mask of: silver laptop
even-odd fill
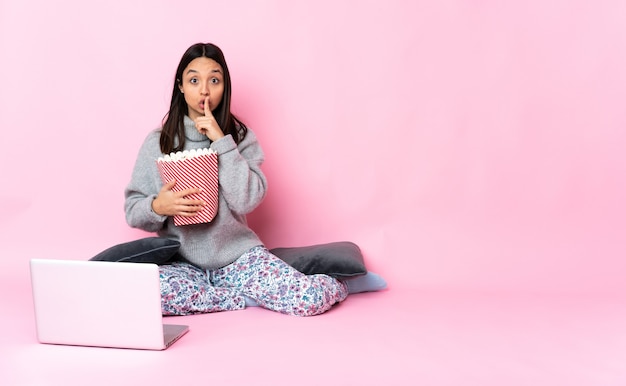
[[[161,310],[161,297],[158,266],[153,264],[88,261],[33,259],[30,262],[32,287],[38,340],[42,343],[53,344],[156,350],[164,350],[190,330],[187,325],[164,325]]]

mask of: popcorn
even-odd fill
[[[193,194],[186,196],[187,198],[202,200],[206,202],[206,206],[193,217],[174,216],[174,224],[178,226],[203,223],[207,223],[213,220],[218,211],[218,158],[217,154],[214,150],[207,148],[195,149],[176,152],[158,158],[157,165],[161,178],[164,184],[172,180],[176,180],[176,185],[171,189],[174,191],[181,191],[190,188],[202,188],[201,192],[197,194]]]
[[[194,149],[175,152],[163,156],[158,158],[158,162],[182,161],[187,159],[204,155],[210,155],[215,153],[214,149],[206,148],[201,149]]]

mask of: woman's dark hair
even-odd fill
[[[247,126],[230,112],[231,92],[231,81],[229,71],[223,53],[219,47],[210,43],[197,43],[188,48],[183,55],[177,68],[174,82],[171,102],[169,111],[164,118],[160,139],[160,145],[162,153],[166,154],[177,151],[183,150],[185,144],[184,123],[184,116],[188,114],[188,107],[179,87],[182,81],[184,69],[196,58],[205,57],[214,60],[222,67],[224,74],[224,90],[221,102],[213,111],[213,115],[225,135],[231,134],[237,144],[244,138],[247,132]]]

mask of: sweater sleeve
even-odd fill
[[[131,180],[125,190],[125,211],[127,223],[132,227],[141,229],[150,232],[155,232],[162,228],[168,216],[162,216],[155,213],[152,209],[152,202],[158,194],[162,186],[161,180],[156,164],[156,160],[160,154],[159,141],[159,132],[152,132],[146,139],[140,149],[132,174]]]
[[[264,154],[254,133],[249,129],[244,139],[237,145],[230,134],[210,145],[218,154],[219,189],[230,210],[237,214],[244,215],[253,211],[261,202],[266,195],[267,181],[261,169],[264,158]]]

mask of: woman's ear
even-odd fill
[[[176,82],[181,93],[184,93],[182,85],[180,81],[180,80],[177,79]]]

